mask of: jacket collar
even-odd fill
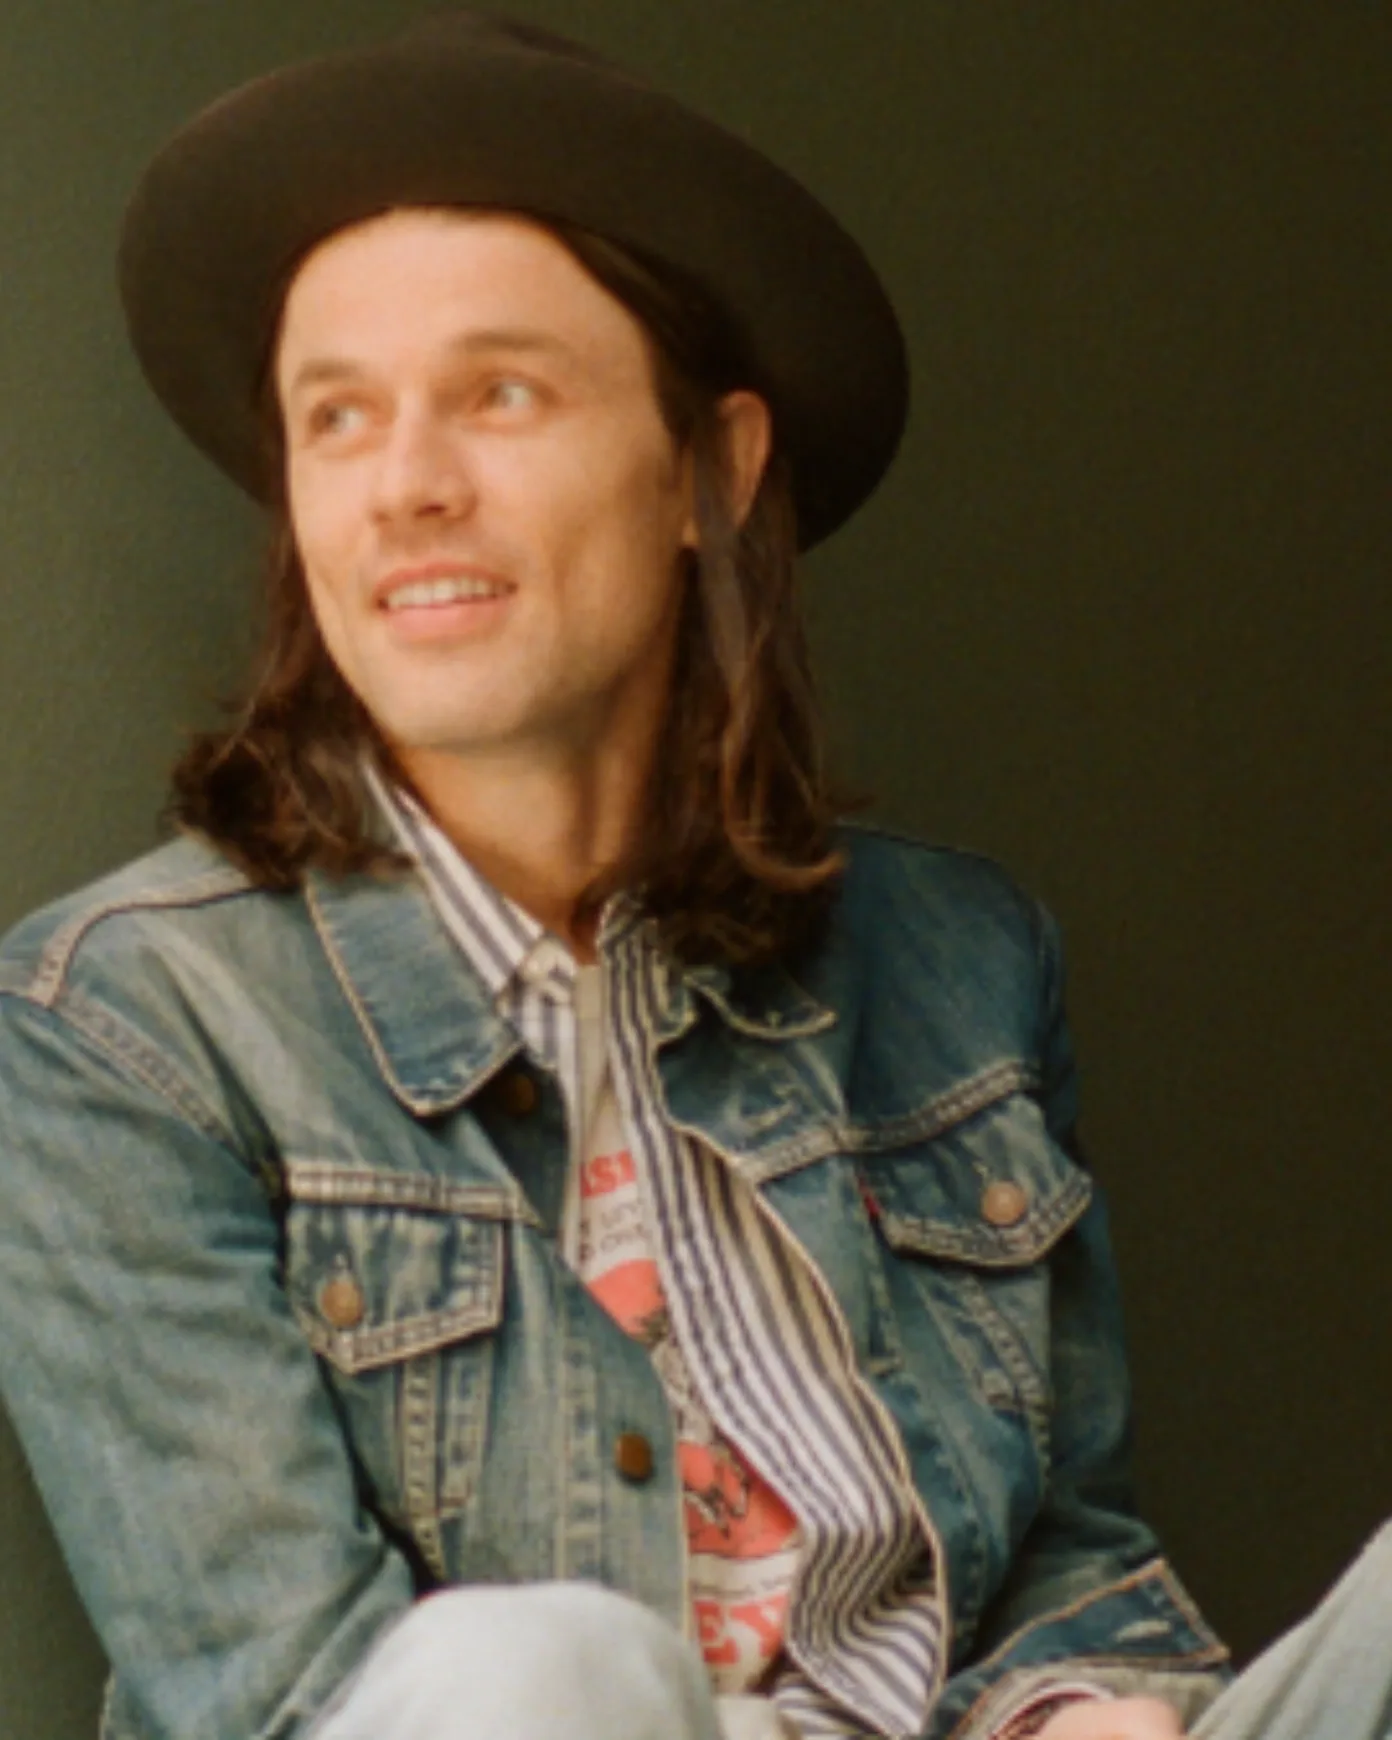
[[[696,1020],[696,998],[708,1004],[734,1032],[765,1040],[778,1041],[806,1038],[835,1025],[836,1013],[809,995],[784,967],[776,963],[737,972],[720,965],[704,965],[688,968],[670,984],[667,1019],[660,1038],[668,1039],[685,1030]]]
[[[454,943],[417,872],[406,871],[389,878],[363,876],[336,878],[312,871],[306,881],[307,905],[329,960],[391,1091],[414,1114],[425,1117],[455,1110],[522,1047],[517,1034],[498,1012],[488,985]],[[666,1010],[658,1037],[660,1044],[676,1039],[696,1022],[700,1002],[709,1006],[733,1033],[775,1042],[807,1037],[834,1025],[836,1014],[807,994],[784,968],[776,965],[739,972],[711,964],[669,974]]]
[[[328,958],[390,1088],[413,1113],[426,1117],[455,1109],[520,1048],[520,1039],[496,1011],[489,988],[455,945],[441,921],[417,872],[403,872],[390,878],[363,876],[336,878],[312,871],[306,879],[306,900]]]

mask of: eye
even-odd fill
[[[306,418],[306,427],[311,437],[332,439],[355,433],[361,426],[365,413],[361,405],[353,401],[332,399],[319,402],[310,409]]]
[[[539,397],[538,391],[531,382],[517,377],[501,377],[489,384],[484,394],[484,402],[487,408],[506,412],[525,411],[535,408]]]

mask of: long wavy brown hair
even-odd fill
[[[790,477],[776,446],[749,513],[738,525],[729,506],[718,404],[732,388],[759,386],[728,326],[695,287],[633,253],[579,229],[549,226],[589,273],[635,315],[650,338],[658,403],[676,444],[692,453],[700,544],[689,564],[671,689],[638,834],[629,851],[586,890],[578,917],[590,917],[620,887],[638,895],[672,952],[687,962],[751,963],[795,954],[813,940],[824,922],[842,862],[832,842],[836,801],[828,786],[816,703],[795,583],[796,526]],[[262,643],[252,678],[227,727],[194,737],[174,770],[171,816],[179,824],[209,837],[262,887],[292,889],[310,867],[335,875],[401,873],[406,861],[386,843],[362,769],[365,753],[394,780],[403,778],[373,721],[336,668],[319,633],[286,507],[275,509]],[[279,417],[268,387],[266,427],[274,475],[281,476]]]

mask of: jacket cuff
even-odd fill
[[[1055,1714],[1066,1707],[1077,1703],[1110,1700],[1113,1694],[1101,1687],[1082,1681],[1048,1684],[1035,1689],[1011,1710],[997,1719],[985,1740],[1028,1740],[1039,1733]]]

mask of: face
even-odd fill
[[[613,742],[651,743],[664,704],[680,606],[682,552],[695,544],[689,465],[662,423],[644,331],[545,229],[513,216],[402,210],[337,234],[307,259],[288,292],[274,372],[285,429],[290,514],[317,619],[330,654],[410,773],[436,756],[575,756]]]

